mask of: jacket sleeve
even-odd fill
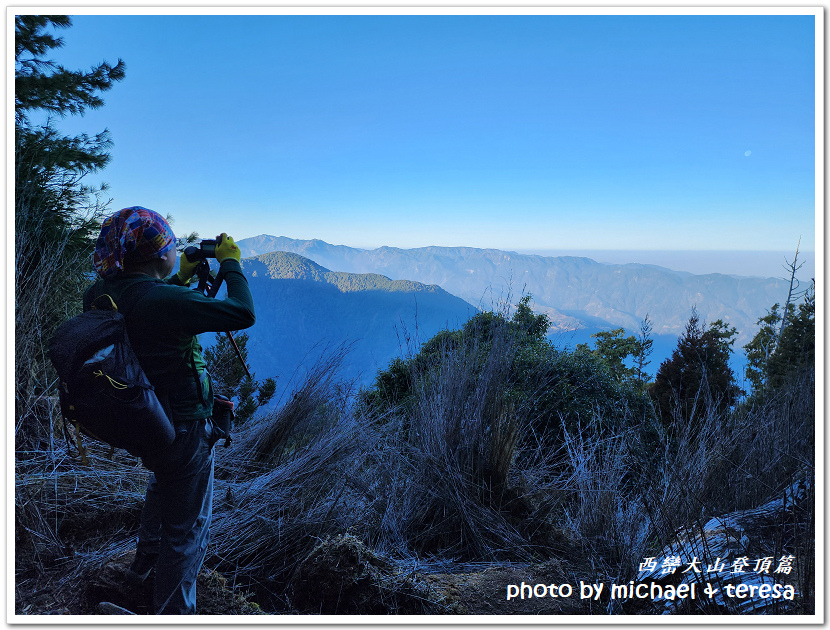
[[[188,289],[174,282],[168,282],[168,287],[163,291],[159,290],[150,294],[156,293],[157,307],[163,309],[170,319],[167,323],[178,327],[184,334],[195,335],[207,332],[218,332],[233,331],[248,328],[255,323],[255,314],[253,301],[247,280],[243,274],[240,263],[232,259],[227,259],[221,263],[220,272],[224,274],[224,283],[227,289],[227,295],[225,299],[208,298],[196,291]]]

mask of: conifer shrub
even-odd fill
[[[649,391],[662,421],[666,427],[675,426],[679,423],[698,424],[710,407],[713,403],[719,412],[724,413],[731,409],[743,393],[738,384],[729,363],[737,331],[718,319],[707,327],[700,319],[694,308],[685,329],[670,358],[662,362]]]
[[[775,304],[758,322],[760,329],[749,343],[744,346],[748,362],[746,376],[752,386],[752,398],[756,401],[760,401],[766,396],[775,395],[777,391],[786,388],[792,378],[798,379],[801,372],[815,368],[815,283],[813,282],[803,295],[803,301],[797,305],[790,302],[783,313],[778,313],[779,305]]]
[[[19,450],[48,448],[54,426],[53,402],[55,377],[46,353],[47,340],[62,321],[80,311],[81,294],[89,280],[89,260],[101,218],[108,205],[103,186],[97,189],[84,183],[84,178],[107,165],[111,143],[107,130],[95,135],[64,136],[46,115],[60,117],[80,114],[103,105],[102,94],[124,77],[124,64],[120,61],[114,66],[103,62],[86,72],[68,70],[51,61],[48,56],[64,42],[53,31],[71,26],[71,18],[63,15],[16,15],[15,20],[15,244],[15,441]]]

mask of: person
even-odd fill
[[[144,581],[155,568],[153,603],[156,614],[196,614],[196,579],[207,551],[212,510],[214,464],[213,448],[219,436],[211,420],[213,409],[213,389],[197,337],[198,333],[233,331],[253,326],[255,313],[251,294],[240,264],[240,249],[225,232],[218,237],[215,252],[228,291],[225,300],[210,298],[188,287],[197,265],[181,255],[178,272],[174,274],[177,240],[166,219],[152,210],[138,206],[123,209],[103,221],[92,262],[99,278],[84,294],[84,310],[88,310],[96,297],[106,292],[118,305],[139,283],[155,283],[124,312],[129,341],[175,428],[174,443],[141,456],[144,465],[151,471],[140,521],[135,559],[128,573],[134,581]]]

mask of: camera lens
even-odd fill
[[[184,250],[184,254],[188,261],[192,263],[196,262],[203,259],[204,257],[200,249],[194,246],[189,246]]]

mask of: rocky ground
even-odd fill
[[[47,570],[40,579],[20,581],[15,590],[15,613],[22,615],[77,615],[128,614],[118,611],[116,606],[136,614],[151,614],[152,604],[152,576],[143,583],[137,584],[128,578],[127,571],[132,561],[134,552],[129,552],[104,561],[102,565],[90,565],[73,573],[72,562],[67,562]],[[197,604],[200,614],[215,615],[264,614],[257,605],[247,600],[243,594],[234,592],[217,572],[205,569],[199,575],[197,585]],[[114,607],[101,606],[101,602],[114,603]]]
[[[560,615],[607,614],[607,602],[583,601],[578,595],[568,598],[506,598],[508,585],[574,583],[579,577],[563,568],[562,562],[553,560],[540,564],[510,564],[470,567],[400,567],[373,553],[354,537],[346,535],[327,540],[320,544],[296,570],[286,592],[285,605],[278,610],[263,610],[255,603],[253,595],[236,589],[214,570],[202,569],[197,586],[199,615],[317,614],[330,615],[421,615]],[[151,614],[152,576],[140,586],[133,583],[126,577],[134,552],[126,552],[95,565],[80,568],[79,562],[62,561],[36,578],[19,580],[15,593],[15,613],[22,615],[84,615],[125,614],[119,608],[138,614]]]

